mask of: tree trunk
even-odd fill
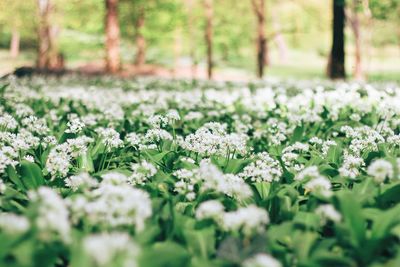
[[[346,75],[345,72],[345,52],[344,48],[345,42],[344,32],[345,20],[345,0],[333,0],[333,39],[331,52],[329,61],[328,66],[328,74],[329,78],[334,79],[344,79]]]
[[[205,37],[207,49],[207,75],[208,79],[212,79],[213,75],[213,51],[212,47],[213,27],[213,0],[205,0],[204,3],[205,6],[206,22]]]
[[[63,68],[64,63],[63,58],[61,54],[59,54],[56,40],[59,32],[59,28],[52,23],[51,18],[51,14],[54,12],[55,8],[51,0],[38,0],[39,14],[38,37],[38,49],[37,68],[40,70],[58,70]]]
[[[281,30],[281,27],[276,15],[274,14],[273,13],[272,18],[275,32],[274,39],[278,47],[279,55],[279,59],[281,63],[285,63],[287,61],[288,53],[288,48],[284,37]]]
[[[187,28],[189,35],[189,55],[191,59],[191,75],[192,79],[195,79],[197,75],[197,61],[195,51],[195,39],[194,30],[193,23],[194,25],[193,10],[194,6],[193,4],[193,0],[186,0],[185,2],[187,10],[187,15],[188,19],[187,24]]]
[[[120,37],[120,32],[118,20],[118,0],[106,0],[106,19],[105,24],[106,44],[105,42],[106,50],[106,71],[110,73],[115,73],[119,71],[120,67],[120,57],[119,53]]]
[[[10,44],[10,56],[13,58],[17,58],[19,54],[20,42],[20,35],[18,29],[14,27],[12,31],[12,34]]]
[[[350,22],[351,28],[354,34],[355,42],[355,58],[353,74],[354,78],[358,80],[362,80],[364,79],[364,75],[362,65],[362,54],[361,43],[360,22],[359,14],[358,10],[359,0],[353,0],[352,7],[352,16],[348,19]]]
[[[172,74],[174,78],[178,75],[179,78],[179,71],[180,67],[179,62],[181,56],[182,48],[182,42],[181,31],[180,29],[176,29],[175,31],[174,38],[174,44],[173,48],[174,54],[174,65]]]
[[[136,21],[136,45],[137,51],[135,61],[135,65],[139,67],[143,66],[145,64],[146,56],[145,58],[146,48],[146,42],[143,34],[143,30],[145,22],[145,14],[143,6],[142,8],[141,6],[140,11],[138,17]]]
[[[257,77],[262,78],[264,74],[265,63],[269,63],[267,61],[267,40],[266,38],[264,29],[265,25],[265,1],[263,0],[252,0],[252,3],[253,9],[257,18]]]

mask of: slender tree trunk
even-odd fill
[[[197,61],[195,51],[195,39],[194,30],[193,23],[194,25],[193,10],[194,7],[193,0],[186,0],[185,2],[187,10],[188,21],[187,22],[187,27],[189,34],[189,55],[191,59],[191,73],[192,79],[195,79],[197,75]]]
[[[279,59],[281,63],[283,63],[287,61],[288,48],[284,37],[281,30],[281,27],[276,15],[274,14],[273,13],[272,18],[274,26],[274,29],[276,32],[274,36],[274,40],[276,43],[278,47],[279,55]]]
[[[205,37],[207,49],[207,75],[208,79],[212,79],[213,75],[213,50],[212,46],[213,38],[212,40],[213,34],[213,0],[205,0],[204,3],[205,6],[206,22]]]
[[[144,65],[145,64],[146,56],[146,42],[143,34],[143,30],[145,22],[145,12],[143,7],[141,7],[139,13],[138,17],[136,21],[136,45],[137,51],[135,61],[135,65],[139,67]]]
[[[332,79],[344,79],[346,75],[345,70],[345,52],[344,48],[345,42],[344,32],[345,20],[345,0],[333,0],[333,37],[332,48],[328,65],[328,76]]]
[[[263,0],[252,0],[252,3],[253,9],[257,18],[257,77],[262,78],[264,74],[265,64],[266,63],[268,63],[267,50],[267,39],[265,35],[265,29],[264,31],[265,23],[265,1]]]
[[[59,28],[52,23],[51,18],[51,14],[54,12],[55,8],[51,0],[38,0],[39,14],[38,37],[38,49],[37,68],[41,70],[53,70],[62,69],[64,62],[61,54],[59,54],[57,44],[57,36],[59,32]]]
[[[10,56],[13,58],[17,58],[19,54],[20,44],[20,36],[19,32],[15,26],[12,31],[12,34],[10,44]]]
[[[106,50],[106,71],[110,73],[115,73],[119,71],[121,62],[120,61],[120,52],[119,48],[120,42],[120,32],[118,20],[118,0],[105,0],[106,8],[105,28],[106,40],[106,44],[105,42]]]
[[[351,28],[353,32],[355,40],[355,60],[353,74],[354,78],[358,80],[362,80],[364,79],[364,75],[362,65],[362,50],[361,45],[362,39],[361,41],[360,22],[359,14],[358,10],[359,0],[353,0],[352,7],[352,13],[351,18],[349,15],[348,18],[349,23],[350,21]]]
[[[173,52],[174,50],[174,60],[173,77],[176,77],[177,74],[179,74],[179,60],[181,56],[182,48],[182,42],[181,29],[177,29],[175,31]]]

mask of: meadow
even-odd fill
[[[400,267],[400,89],[398,83],[380,82],[375,83],[298,80],[270,80],[250,82],[226,82],[145,78],[131,80],[108,77],[84,79],[80,76],[16,78],[12,76],[0,81],[0,266],[141,267],[224,267],[344,266]]]

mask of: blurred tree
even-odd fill
[[[259,78],[263,78],[265,64],[268,57],[267,39],[265,35],[265,1],[263,0],[251,0],[254,12],[257,18],[257,74]]]
[[[145,7],[142,5],[138,7],[138,14],[136,18],[135,28],[136,34],[136,44],[137,50],[135,60],[135,65],[139,67],[143,65],[144,65],[146,58],[145,54],[146,52],[146,41],[144,36],[143,33],[145,22]]]
[[[362,8],[362,0],[352,0],[351,7],[351,12],[346,13],[347,20],[349,21],[352,31],[354,35],[355,56],[353,72],[353,77],[358,80],[362,80],[365,78],[363,69],[362,64],[362,53],[361,42],[362,44],[360,15]]]
[[[197,61],[196,54],[195,50],[196,50],[195,44],[194,23],[194,13],[193,8],[194,10],[194,4],[193,0],[184,0],[186,10],[187,20],[187,29],[189,37],[189,45],[188,43],[189,49],[189,54],[191,61],[191,75],[193,80],[196,77],[197,73]]]
[[[345,20],[345,0],[332,0],[333,4],[333,28],[332,32],[333,34],[332,47],[328,63],[328,74],[329,78],[334,79],[344,79],[346,75],[345,70],[345,52],[344,48],[345,40],[344,32]]]
[[[64,68],[64,61],[62,56],[59,52],[57,42],[57,37],[60,30],[59,26],[55,22],[54,15],[56,7],[52,0],[37,0],[38,8],[38,15],[39,19],[38,28],[38,52],[37,63],[36,65],[39,70],[58,70]]]
[[[0,10],[3,10],[7,12],[0,12],[0,24],[5,24],[11,33],[10,44],[9,46],[10,50],[10,57],[15,58],[19,55],[20,47],[20,39],[22,31],[31,30],[34,25],[32,17],[34,17],[30,15],[34,9],[34,4],[35,4],[33,0],[2,0],[0,3]]]
[[[207,75],[208,79],[212,79],[213,73],[213,20],[213,0],[204,0],[205,13],[206,21],[205,34],[205,38],[207,49]]]
[[[110,73],[115,73],[119,71],[120,67],[120,57],[119,53],[120,53],[119,47],[120,43],[120,31],[118,19],[118,0],[105,0],[106,8],[105,29],[106,39],[105,43],[106,51],[106,71]]]

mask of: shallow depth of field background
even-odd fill
[[[118,6],[121,37],[120,54],[123,65],[121,72],[127,75],[145,74],[172,77],[193,77],[192,66],[196,65],[195,78],[206,78],[206,49],[204,37],[205,17],[203,1],[195,0],[120,0]],[[268,65],[265,72],[266,77],[276,77],[305,79],[310,78],[324,78],[332,40],[332,1],[324,0],[265,0],[266,17],[265,28],[268,45]],[[214,78],[227,80],[250,79],[255,77],[256,61],[256,20],[250,0],[214,0],[213,5],[213,44]],[[64,58],[66,68],[74,70],[93,71],[101,70],[104,65],[104,32],[105,0],[52,0],[54,7],[51,14],[51,21],[57,30],[57,48]],[[347,0],[346,15],[351,16],[353,3],[358,2],[357,10],[360,20],[362,63],[365,75],[368,80],[400,80],[400,29],[399,24],[400,0],[367,0],[355,1]],[[38,16],[36,0],[0,0],[0,76],[10,72],[16,67],[25,66],[34,66],[37,55],[37,36]],[[144,11],[144,25],[140,31],[145,40],[145,65],[138,70],[134,65],[136,54],[137,19],[140,10]],[[353,30],[347,20],[345,31],[346,73],[351,79],[355,52]],[[10,55],[10,45],[13,34],[19,36],[18,52]]]

